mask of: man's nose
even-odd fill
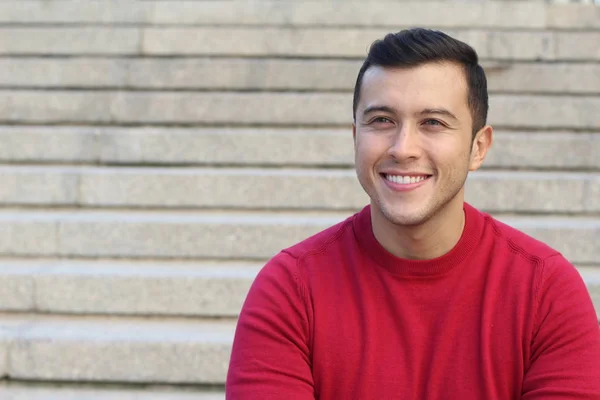
[[[409,124],[404,124],[399,127],[395,135],[388,152],[391,157],[400,161],[413,158],[418,158],[421,151],[420,134],[416,126]]]

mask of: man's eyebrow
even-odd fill
[[[384,112],[388,113],[393,114],[395,113],[395,109],[389,106],[383,105],[374,105],[368,107],[363,111],[363,115],[366,115],[370,113],[377,112]]]
[[[435,114],[439,115],[446,116],[456,121],[458,121],[458,119],[453,113],[446,109],[440,108],[435,108],[431,109],[425,109],[420,112],[419,115],[423,116],[424,115],[430,115]]]

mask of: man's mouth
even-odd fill
[[[391,182],[398,184],[405,184],[403,185],[418,183],[430,177],[432,175],[399,175],[385,174],[381,174],[385,179]]]

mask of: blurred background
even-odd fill
[[[256,272],[274,253],[354,213],[368,203],[353,171],[352,120],[352,91],[358,70],[371,42],[389,32],[416,26],[440,29],[476,47],[489,78],[491,122],[496,129],[496,140],[483,170],[468,177],[467,201],[558,249],[579,268],[600,313],[600,8],[591,1],[425,1],[376,0],[371,2],[313,1],[128,1],[0,0],[0,375],[0,398],[13,400],[66,399],[222,399],[236,317]]]

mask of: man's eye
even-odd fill
[[[426,120],[425,123],[426,125],[437,126],[441,126],[443,125],[440,121],[432,119],[428,119],[430,120]]]
[[[393,122],[389,119],[385,117],[377,117],[373,119],[372,122],[379,123],[389,123]]]

